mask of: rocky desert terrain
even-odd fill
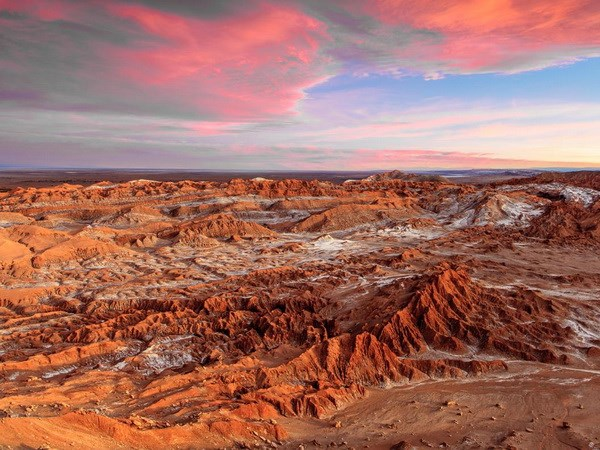
[[[600,446],[600,172],[546,173],[533,177],[478,185],[454,183],[443,178],[393,172],[341,183],[303,180],[234,179],[230,181],[136,181],[16,188],[0,194],[0,447],[76,449],[346,448],[397,449],[419,448],[588,449]]]

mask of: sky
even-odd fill
[[[243,170],[345,170],[600,167],[600,0],[73,0],[0,0],[0,166],[15,166]]]

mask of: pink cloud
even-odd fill
[[[472,153],[452,151],[417,150],[378,150],[363,149],[352,151],[343,167],[348,170],[381,169],[404,169],[434,168],[454,169],[477,168],[483,169],[488,168],[517,168],[540,167],[580,167],[582,163],[561,161],[562,162],[525,159],[498,158],[486,153]],[[590,166],[600,167],[600,164],[590,164]]]
[[[243,126],[245,124],[238,122],[219,122],[205,121],[203,122],[195,122],[188,125],[187,124],[187,128],[191,129],[195,135],[200,136],[211,136],[224,135],[229,133],[233,129],[239,126]]]
[[[294,8],[263,3],[254,11],[214,20],[180,16],[141,6],[117,4],[107,4],[108,11],[121,19],[135,23],[155,40],[149,45],[139,45],[133,48],[106,48],[106,58],[112,61],[120,75],[139,87],[171,93],[200,113],[218,117],[236,118],[261,118],[288,112],[303,95],[302,90],[326,76],[322,69],[324,61],[319,52],[321,43],[328,38],[324,24]]]
[[[254,146],[250,149],[238,146],[227,147],[227,152],[231,154],[233,161],[238,157],[248,156],[269,161],[271,167],[284,170],[346,170],[350,171],[379,170],[390,170],[394,169],[407,170],[430,169],[467,169],[471,168],[484,169],[519,168],[544,167],[600,167],[599,162],[563,161],[529,158],[514,158],[502,157],[486,152],[446,151],[427,149],[375,149],[371,148],[351,149],[339,149],[323,147],[268,147]]]
[[[367,73],[398,70],[424,73],[430,79],[447,73],[506,72],[534,69],[600,53],[600,11],[595,0],[394,0],[312,2],[293,0],[282,2],[259,0],[250,7],[207,18],[202,17],[203,7],[200,1],[193,14],[167,12],[170,2],[164,2],[160,9],[122,0],[0,0],[0,10],[24,15],[38,24],[0,18],[0,26],[15,29],[16,41],[30,41],[41,49],[38,54],[16,50],[13,58],[0,59],[0,67],[10,75],[10,95],[35,87],[48,98],[48,105],[56,108],[107,111],[208,121],[196,129],[200,135],[212,136],[227,128],[209,124],[260,121],[294,113],[307,88],[338,74],[358,60]],[[373,125],[354,132],[360,138],[385,133],[411,132],[406,125]],[[84,26],[71,27],[70,21]]]
[[[43,21],[53,21],[71,18],[78,10],[82,9],[84,5],[66,1],[56,0],[0,0],[0,11],[7,11],[12,13],[23,14],[34,17]]]
[[[54,44],[49,49],[65,61],[85,48],[85,53],[68,68],[67,75],[74,77],[82,88],[78,101],[84,103],[88,99],[104,108],[113,105],[116,109],[184,116],[210,120],[258,120],[291,113],[304,94],[304,89],[326,79],[329,75],[330,58],[322,51],[323,45],[331,39],[324,23],[291,4],[257,1],[253,8],[243,8],[218,17],[204,18],[200,15],[185,15],[120,0],[81,1],[63,0],[0,0],[0,10],[26,17],[26,21],[0,19],[1,26],[19,33],[30,30],[26,38],[41,45],[45,39]],[[64,36],[59,29],[74,23],[84,26],[76,29],[88,33],[82,41],[73,41],[68,32]],[[26,61],[26,54],[19,54],[26,64],[10,68],[14,72],[23,72],[25,76],[35,61]],[[202,12],[202,5],[198,4],[197,12]],[[61,22],[50,27],[49,22]],[[73,95],[73,91],[68,91],[66,97]],[[36,21],[45,24],[38,28]]]

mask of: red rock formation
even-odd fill
[[[379,182],[392,180],[396,180],[416,182],[438,182],[443,183],[448,181],[444,177],[437,175],[429,175],[408,173],[397,170],[372,175],[364,179],[363,181],[372,182]]]
[[[294,231],[299,232],[326,232],[346,229],[358,226],[396,220],[417,214],[420,210],[413,199],[404,198],[402,199],[394,199],[393,201],[379,200],[372,204],[360,205],[355,204],[338,206],[321,213],[315,214],[304,220],[294,227]]]
[[[32,258],[32,267],[39,268],[49,264],[88,259],[93,257],[118,254],[128,254],[127,250],[109,242],[100,241],[83,236],[76,236],[51,247],[38,254]]]
[[[344,191],[331,183],[318,181],[286,180],[254,180],[232,179],[225,187],[225,191],[226,195],[246,195],[250,194],[259,195],[266,198],[308,196],[321,197],[339,194],[345,195]]]
[[[206,217],[200,220],[184,223],[175,228],[177,237],[181,231],[188,234],[197,233],[210,238],[229,238],[232,236],[239,236],[243,238],[259,238],[272,237],[277,236],[275,232],[256,223],[243,221],[227,214],[217,214]],[[170,232],[163,232],[161,236],[168,236]]]
[[[477,376],[507,369],[505,360],[528,361],[537,369],[547,363],[594,367],[600,345],[595,296],[599,267],[592,243],[598,240],[599,206],[553,201],[521,192],[499,194],[500,189],[407,179],[403,175],[339,184],[290,180],[235,180],[225,183],[139,181],[119,184],[103,183],[87,187],[65,185],[50,189],[17,189],[0,195],[0,249],[0,417],[0,446],[17,432],[24,446],[28,433],[53,432],[57,426],[98,439],[87,446],[106,444],[159,446],[168,438],[184,446],[201,440],[211,447],[273,444],[283,438],[294,416],[326,418],[382,387],[426,380]],[[457,214],[485,212],[492,222],[500,218],[504,197],[551,205],[524,233],[512,225],[456,228],[449,224]],[[334,230],[336,238],[307,234]],[[60,432],[51,442],[61,447]],[[370,233],[371,228],[398,227]],[[360,234],[352,229],[364,225]]]
[[[574,172],[544,172],[533,177],[523,179],[513,180],[512,183],[517,184],[525,184],[534,183],[538,184],[553,183],[562,183],[575,186],[600,190],[600,172],[596,171],[578,171]]]
[[[568,202],[555,202],[549,205],[544,214],[533,220],[531,225],[527,230],[527,236],[540,238],[555,242],[582,241],[590,245],[597,245],[600,241],[600,199],[595,204],[587,208],[579,203]]]

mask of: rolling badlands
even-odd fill
[[[600,172],[552,174],[486,185],[455,184],[443,179],[392,172],[338,184],[320,181],[237,179],[226,182],[164,182],[140,180],[117,184],[61,185],[49,188],[17,188],[0,195],[0,446],[19,448],[206,448],[285,447],[400,448],[444,446],[461,448],[592,448],[599,445],[600,333]]]

